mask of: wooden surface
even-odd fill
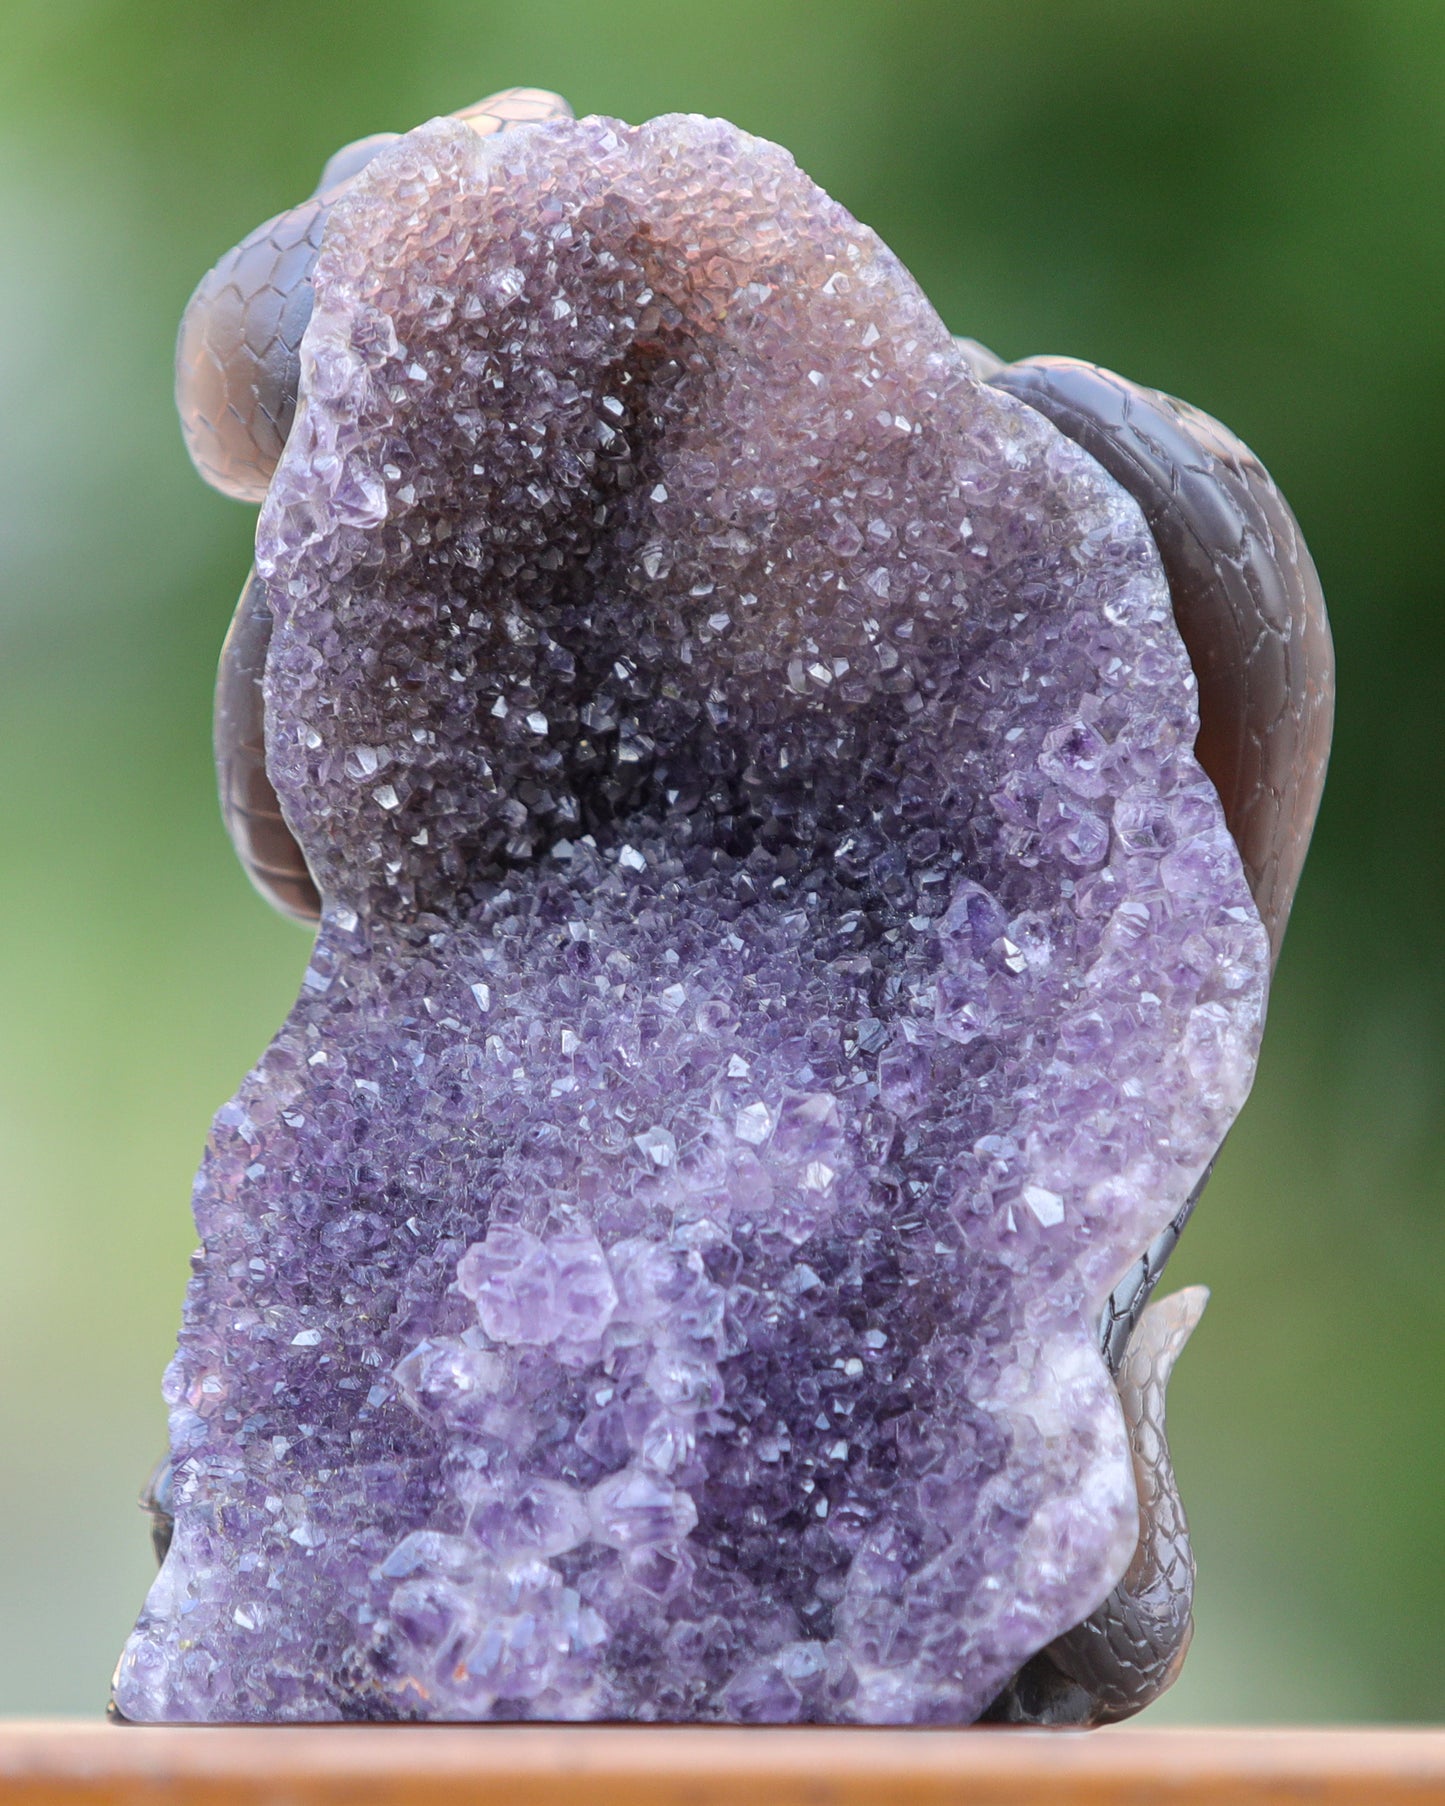
[[[0,1802],[5,1806],[464,1806],[838,1806],[1265,1806],[1391,1806],[1445,1801],[1445,1730],[1114,1730],[1090,1733],[631,1727],[456,1727],[136,1728],[84,1721],[0,1722]]]

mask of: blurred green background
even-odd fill
[[[187,466],[169,400],[174,327],[194,281],[244,231],[308,191],[326,155],[350,137],[409,125],[515,82],[559,88],[580,112],[715,111],[781,143],[911,265],[949,324],[1012,357],[1052,350],[1088,357],[1194,401],[1232,424],[1265,457],[1303,522],[1332,603],[1342,680],[1334,773],[1278,982],[1258,1088],[1177,1261],[1179,1280],[1208,1280],[1215,1300],[1172,1391],[1173,1440],[1201,1566],[1196,1645],[1183,1679],[1152,1720],[1432,1719],[1445,1715],[1442,1276],[1445,1041],[1441,804],[1441,436],[1445,413],[1445,8],[1436,0],[748,0],[741,4],[588,0],[0,0],[0,995],[0,1712],[95,1711],[152,1568],[134,1492],[164,1441],[158,1379],[171,1347],[192,1236],[187,1191],[208,1121],[283,1016],[304,963],[307,939],[256,900],[222,839],[207,745],[213,662],[247,562],[253,514],[206,491]]]

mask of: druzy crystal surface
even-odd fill
[[[380,155],[333,214],[317,271],[298,416],[259,523],[258,561],[275,621],[267,678],[269,769],[326,905],[295,1010],[214,1126],[194,1194],[202,1242],[169,1377],[176,1535],[118,1671],[117,1705],[133,1719],[589,1718],[968,1722],[1024,1659],[1095,1606],[1125,1569],[1139,1524],[1119,1405],[1094,1337],[1108,1288],[1182,1203],[1246,1094],[1261,1020],[1268,950],[1214,793],[1193,759],[1194,689],[1156,553],[1136,508],[1095,463],[1027,407],[976,382],[898,260],[774,148],[720,123],[673,116],[636,129],[594,118],[484,140],[435,121]]]

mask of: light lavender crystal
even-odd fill
[[[1020,1662],[1099,1603],[1126,1565],[1138,1527],[1124,1429],[1093,1330],[1111,1283],[1179,1207],[1245,1097],[1261,1021],[1268,950],[1214,792],[1193,759],[1194,687],[1156,553],[1134,503],[1037,413],[975,382],[907,272],[779,150],[717,122],[671,116],[637,129],[593,118],[487,139],[437,120],[380,154],[332,216],[318,269],[299,414],[259,524],[259,562],[276,622],[268,672],[269,768],[327,906],[297,1007],[213,1130],[194,1198],[203,1241],[170,1374],[175,1541],[122,1660],[115,1697],[133,1719],[590,1718],[954,1722],[972,1720]]]

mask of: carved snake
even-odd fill
[[[1214,783],[1276,959],[1320,799],[1333,721],[1333,653],[1320,583],[1293,516],[1258,459],[1225,427],[1185,404],[1083,362],[1046,356],[1007,366],[973,340],[956,343],[976,375],[1039,411],[1096,459],[1138,502],[1160,552],[1179,628],[1199,683],[1198,760]],[[1165,1435],[1164,1388],[1208,1295],[1196,1286],[1152,1305],[1149,1299],[1209,1174],[1207,1168],[1185,1206],[1115,1286],[1099,1321],[1100,1350],[1115,1378],[1129,1438],[1140,1507],[1140,1538],[1125,1577],[1094,1613],[1027,1662],[996,1698],[985,1717],[1011,1723],[1096,1724],[1128,1717],[1162,1692],[1178,1674],[1192,1631],[1193,1558]],[[191,457],[208,482],[236,500],[262,500],[294,417],[300,376],[300,344],[312,307],[311,278],[330,208],[367,162],[397,135],[383,133],[346,146],[329,161],[311,198],[253,231],[202,279],[184,315],[177,352],[177,399]],[[271,624],[262,587],[251,573],[221,654],[215,709],[215,746],[223,814],[231,840],[253,883],[275,907],[305,922],[320,917],[318,893],[266,773],[262,680]],[[457,114],[483,136],[571,113],[559,96],[512,88]],[[163,1464],[145,1497],[160,1555],[170,1538]]]

